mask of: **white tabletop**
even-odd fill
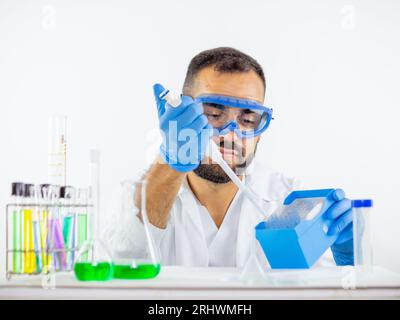
[[[240,271],[232,268],[198,268],[176,267],[163,267],[161,272],[157,278],[149,280],[114,280],[106,282],[78,282],[72,274],[58,274],[47,283],[43,276],[18,276],[0,282],[0,299],[148,299],[346,299],[350,298],[361,299],[365,298],[380,299],[400,299],[400,274],[376,266],[371,273],[355,273],[354,268],[322,268],[306,270],[269,271],[264,279],[252,280],[248,277],[240,280]]]

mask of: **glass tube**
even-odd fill
[[[76,218],[75,209],[73,206],[75,203],[76,198],[75,193],[75,188],[68,186],[61,187],[61,192],[60,197],[63,205],[61,217],[62,221],[63,237],[65,246],[66,254],[66,270],[72,270],[74,256],[76,225]]]
[[[51,202],[49,218],[49,230],[50,236],[49,240],[50,250],[51,257],[54,270],[59,271],[66,269],[66,262],[65,245],[62,230],[62,219],[60,209],[60,187],[52,184],[51,189]]]
[[[89,219],[92,238],[85,242],[81,249],[79,251],[74,267],[74,272],[77,279],[81,281],[106,281],[111,279],[113,275],[113,266],[110,252],[106,245],[99,237],[100,219],[100,154],[99,150],[90,150],[90,170],[91,192],[91,197],[93,205],[93,208],[90,221]]]
[[[36,266],[34,250],[33,222],[32,217],[34,208],[30,205],[34,204],[34,184],[25,184],[25,198],[24,217],[23,221],[24,229],[23,235],[24,239],[23,248],[24,246],[24,273],[29,274],[33,274],[36,270]]]
[[[40,203],[40,221],[41,237],[41,241],[42,259],[43,267],[42,272],[46,274],[50,272],[51,268],[51,263],[52,263],[50,251],[50,232],[49,234],[50,216],[51,212],[49,206],[51,202],[51,184],[41,184],[40,187],[41,191],[41,195],[39,203]]]
[[[66,153],[67,149],[66,134],[67,119],[66,116],[50,116],[48,124],[48,176],[50,183],[54,185],[59,185],[61,186],[66,185]]]
[[[22,252],[23,248],[23,210],[21,204],[23,203],[25,191],[25,184],[18,182],[14,182],[12,185],[11,199],[11,203],[15,205],[12,211],[11,226],[9,230],[11,236],[12,258],[12,262],[11,271],[14,273],[23,273],[23,256]]]
[[[86,240],[88,240],[88,207],[89,203],[88,200],[89,196],[89,192],[88,188],[79,188],[78,193],[77,199],[79,206],[80,204],[79,211],[75,214],[77,214],[77,218],[76,239],[75,244],[76,242],[76,247],[77,253],[83,245]]]
[[[33,234],[34,248],[36,268],[36,273],[41,273],[43,269],[42,241],[41,236],[42,236],[41,227],[41,210],[39,205],[40,203],[40,196],[41,192],[40,190],[40,186],[34,186],[34,206],[32,212],[32,222]]]

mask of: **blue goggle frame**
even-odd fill
[[[229,96],[221,95],[216,95],[213,94],[209,95],[200,95],[193,100],[198,103],[213,103],[230,107],[253,110],[259,113],[266,114],[266,118],[264,122],[256,130],[246,131],[240,129],[236,121],[231,121],[227,123],[224,127],[220,128],[214,128],[214,135],[225,135],[230,131],[234,131],[241,138],[249,138],[258,136],[265,131],[268,127],[272,119],[272,114],[273,110],[253,100],[243,99]]]

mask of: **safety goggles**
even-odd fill
[[[201,95],[195,98],[195,101],[203,105],[204,113],[207,117],[210,125],[214,128],[214,135],[224,135],[233,130],[240,138],[249,138],[258,136],[267,129],[272,119],[272,109],[252,100],[243,99],[221,95]]]

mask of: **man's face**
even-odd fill
[[[252,100],[262,103],[264,102],[264,89],[263,82],[255,72],[251,71],[244,73],[221,73],[213,69],[213,67],[207,67],[199,72],[190,93],[193,98],[203,94],[214,94],[223,95]],[[246,138],[239,138],[233,130],[225,135],[219,136],[213,136],[213,139],[219,147],[224,159],[237,174],[240,174],[240,170],[248,166],[253,159],[256,149],[260,137]],[[229,177],[225,173],[218,165],[212,163],[209,158],[205,158],[200,165],[194,172],[201,177],[216,183],[226,183],[230,181]],[[233,119],[237,110],[231,109]],[[207,113],[205,109],[206,117]]]

